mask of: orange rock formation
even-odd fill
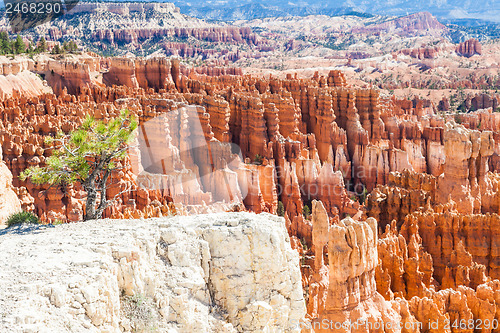
[[[7,219],[10,215],[21,211],[21,203],[18,198],[15,192],[16,189],[12,187],[12,174],[10,171],[2,161],[0,161],[0,228],[5,223]],[[2,150],[0,147],[0,159],[2,156]]]
[[[350,86],[342,73],[336,71],[302,80],[291,74],[284,78],[243,76],[240,69],[203,68],[189,69],[170,59],[93,58],[78,66],[68,62],[39,64],[32,70],[47,74],[54,70],[54,79],[48,81],[56,94],[43,94],[36,97],[17,96],[5,98],[0,102],[0,142],[4,152],[3,159],[14,176],[13,183],[25,209],[32,209],[45,220],[63,219],[70,221],[81,219],[85,194],[79,186],[50,188],[21,182],[17,177],[27,166],[43,164],[52,149],[44,143],[44,137],[60,130],[67,132],[77,127],[87,113],[104,120],[127,108],[140,119],[139,149],[131,149],[129,159],[132,167],[114,176],[109,196],[125,191],[116,205],[106,211],[105,215],[119,218],[161,216],[175,210],[179,213],[248,209],[257,212],[277,213],[281,201],[292,244],[303,256],[301,271],[308,301],[308,315],[314,325],[325,319],[331,323],[362,320],[365,326],[343,331],[428,332],[443,331],[447,320],[499,320],[500,289],[497,239],[500,203],[498,168],[500,160],[500,118],[489,109],[454,117],[437,116],[420,100],[409,101],[382,97],[375,89],[356,89]],[[91,72],[104,72],[102,83],[93,79]],[[404,328],[388,328],[387,323],[403,323]],[[439,329],[432,328],[429,320],[440,320]]]
[[[477,54],[480,55],[482,54],[482,46],[478,40],[474,39],[470,39],[466,41],[459,44],[456,49],[457,54],[467,57],[470,57]]]

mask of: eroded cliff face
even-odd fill
[[[427,318],[436,318],[441,328],[449,321],[494,322],[499,319],[497,310],[499,278],[497,247],[498,213],[498,175],[488,171],[488,161],[496,145],[493,139],[494,132],[471,130],[449,121],[444,128],[445,161],[443,174],[437,177],[408,171],[391,174],[388,185],[378,187],[369,195],[367,214],[380,220],[379,228],[384,231],[378,243],[379,264],[376,270],[377,290],[389,301],[397,301],[404,305],[415,318],[424,324],[422,331],[432,331]],[[493,332],[492,327],[481,324],[479,329]]]
[[[190,332],[298,332],[306,311],[302,291],[298,254],[292,250],[283,219],[269,214],[225,213],[212,215],[148,220],[104,220],[46,228],[19,227],[21,232],[2,231],[0,235],[2,269],[0,273],[2,280],[0,310],[4,315],[0,320],[0,329],[12,332],[41,328],[52,331],[94,331],[125,332],[147,330]]]
[[[0,228],[4,227],[4,224],[10,215],[21,211],[21,204],[12,185],[12,174],[3,161],[0,161]],[[2,150],[0,147],[0,160],[2,156]]]
[[[11,97],[30,97],[37,96],[44,93],[51,93],[52,89],[48,85],[44,84],[43,80],[33,72],[34,63],[31,59],[20,57],[14,60],[9,59],[4,56],[0,56],[0,99]]]
[[[311,325],[315,332],[343,332],[353,330],[349,323],[356,323],[354,331],[366,331],[375,326],[383,328],[386,324],[395,326],[402,321],[401,314],[391,308],[391,303],[387,301],[377,292],[375,276],[375,270],[378,265],[377,244],[377,221],[371,217],[365,221],[356,221],[351,218],[347,218],[330,224],[327,212],[320,201],[313,201],[312,221],[313,227],[312,242],[312,249],[314,261],[310,260],[306,269],[303,265],[303,279],[307,281],[308,301],[308,317],[312,320]],[[325,263],[325,255],[329,261]]]
[[[387,226],[386,231],[379,240],[379,265],[376,272],[377,289],[387,300],[402,303],[418,321],[423,323],[422,331],[433,331],[428,319],[439,322],[434,326],[444,328],[448,322],[473,321],[479,324],[479,330],[494,331],[490,324],[484,326],[484,322],[491,323],[500,320],[497,310],[499,287],[496,247],[496,232],[499,216],[495,214],[480,215],[466,215],[458,212],[454,203],[444,205],[430,206],[408,215],[399,231],[395,223]]]
[[[198,40],[217,43],[238,44],[246,44],[258,46],[265,43],[248,27],[242,27],[228,26],[224,27],[216,26],[209,26],[207,27],[198,27],[194,28],[188,27],[154,28],[109,29],[96,30],[91,37],[93,41],[106,41],[112,44],[116,43],[140,45],[145,40],[151,38],[173,37],[180,39],[194,38]]]

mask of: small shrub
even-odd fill
[[[20,224],[27,223],[36,224],[40,224],[39,218],[34,214],[30,212],[23,211],[18,213],[13,214],[7,219],[6,223],[8,227],[9,227]]]
[[[56,219],[52,222],[50,223],[53,225],[60,225],[64,223],[65,222],[59,219]]]
[[[254,164],[261,165],[262,165],[263,159],[263,157],[261,156],[262,155],[256,154],[254,158]]]
[[[283,217],[285,216],[285,212],[283,202],[281,201],[278,202],[277,211],[277,215]]]
[[[311,211],[309,207],[307,206],[309,205],[304,205],[302,212],[304,217],[304,218],[308,219],[311,214]]]
[[[137,294],[132,296],[124,296],[122,299],[122,311],[126,318],[130,320],[132,328],[132,332],[155,332],[156,328],[154,324],[157,318],[155,314],[154,307],[151,300],[141,294]]]
[[[368,195],[368,191],[366,187],[367,186],[363,186],[363,191],[360,195],[359,198],[359,202],[362,204],[364,204],[366,201]]]
[[[304,252],[307,252],[309,249],[305,238],[301,238],[300,241],[303,248]]]

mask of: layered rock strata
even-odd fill
[[[178,102],[201,105],[205,110],[196,115],[202,122],[205,141],[216,140],[221,143],[231,143],[239,146],[243,159],[250,162],[235,168],[226,160],[231,170],[242,169],[238,173],[238,185],[248,189],[245,203],[251,210],[275,212],[278,201],[282,201],[286,209],[288,222],[307,237],[311,226],[299,216],[302,208],[314,199],[322,200],[330,215],[356,214],[360,207],[352,198],[361,199],[365,190],[370,191],[378,185],[388,183],[390,173],[407,169],[439,176],[443,171],[445,140],[442,121],[439,117],[424,114],[421,104],[382,99],[376,90],[364,90],[348,88],[343,74],[334,70],[327,76],[316,75],[309,79],[300,79],[290,76],[284,79],[229,75],[223,72],[203,70],[207,75],[187,70],[174,60],[154,58],[149,59],[114,58],[103,61],[86,60],[74,76],[65,73],[67,90],[58,85],[52,85],[60,96],[24,100],[12,99],[5,102],[5,127],[9,128],[35,110],[40,116],[30,120],[39,133],[36,140],[30,138],[34,151],[42,147],[42,137],[59,127],[60,121],[51,118],[65,116],[77,122],[88,112],[102,120],[125,106],[137,114],[142,122],[175,109]],[[25,161],[35,164],[42,163],[46,153],[30,153],[31,149],[20,149],[25,139],[18,141],[7,139],[3,146],[15,177],[26,167]],[[92,81],[70,79],[74,77],[89,77],[93,70],[104,71],[103,82],[110,88]],[[37,71],[46,72],[51,68],[74,68],[66,62],[56,66],[51,61],[37,64]],[[211,192],[207,181],[202,181],[202,192]],[[67,122],[62,130],[68,130],[75,126]],[[32,196],[37,200],[33,187],[27,186]],[[491,161],[489,153],[478,158]],[[225,195],[212,195],[217,201]],[[260,164],[267,167],[254,167],[249,164]],[[25,110],[24,114],[18,113],[21,107]],[[163,196],[176,196],[165,192]],[[147,206],[150,201],[141,199]],[[79,95],[67,95],[73,91]],[[174,146],[182,141],[174,141]]]

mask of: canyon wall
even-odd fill
[[[401,17],[378,24],[369,25],[366,27],[356,28],[351,31],[354,33],[373,32],[394,31],[403,36],[416,36],[420,35],[422,30],[426,30],[429,35],[437,36],[441,36],[447,31],[447,27],[439,22],[433,15],[428,12],[419,12],[410,15]]]
[[[22,96],[27,97],[33,97],[45,93],[51,93],[52,89],[48,86],[44,84],[43,80],[33,72],[34,63],[32,60],[25,58],[13,60],[8,59],[5,57],[0,57],[0,99]]]
[[[157,12],[174,13],[178,13],[179,9],[172,3],[126,3],[121,4],[119,3],[79,3],[67,14],[74,15],[84,13],[95,13],[110,12],[122,15],[128,15],[131,13],[139,13],[143,14],[144,12],[149,10],[153,10]]]
[[[433,331],[428,319],[434,317],[440,327],[445,327],[446,323],[463,322],[468,321],[481,324],[474,329],[484,331],[494,331],[498,329],[484,324],[498,321],[498,296],[499,278],[497,240],[499,217],[498,200],[498,175],[488,171],[488,159],[494,151],[495,144],[493,132],[467,129],[450,121],[444,127],[445,160],[443,173],[437,176],[409,171],[391,174],[387,185],[379,185],[368,197],[367,214],[380,220],[378,227],[383,233],[378,241],[379,264],[376,270],[377,290],[386,300],[403,304],[418,321],[423,323],[423,331]]]
[[[205,41],[213,43],[246,44],[257,46],[264,42],[259,40],[256,34],[252,33],[250,28],[246,27],[216,27],[184,28],[181,27],[177,28],[161,28],[153,29],[149,28],[139,29],[126,29],[98,30],[93,33],[91,37],[93,41],[105,41],[112,44],[117,43],[131,43],[136,44],[147,39],[152,38],[172,37],[177,39],[186,40],[191,37],[201,41]]]
[[[179,61],[162,58],[141,59],[127,58],[86,59],[80,63],[51,61],[36,63],[35,69],[48,75],[64,77],[63,83],[54,78],[53,88],[59,96],[46,95],[30,99],[7,99],[4,103],[4,126],[12,135],[4,140],[5,160],[16,177],[29,161],[30,165],[43,164],[43,136],[60,127],[66,132],[77,125],[86,113],[102,119],[118,112],[122,108],[128,108],[139,117],[141,124],[182,107],[182,103],[201,105],[200,109],[189,117],[200,120],[204,136],[191,132],[192,140],[211,141],[237,145],[241,153],[241,163],[237,166],[223,156],[241,190],[249,194],[244,198],[236,193],[250,210],[276,212],[278,201],[283,203],[290,226],[310,240],[310,224],[301,217],[302,208],[314,199],[322,201],[330,215],[355,215],[362,207],[358,201],[379,184],[387,184],[390,173],[406,169],[438,175],[442,172],[444,144],[440,117],[424,113],[421,104],[381,98],[377,90],[349,88],[342,73],[333,70],[326,76],[316,75],[309,79],[299,79],[290,75],[284,79],[241,76],[240,71],[204,70],[193,71],[180,66]],[[201,192],[192,188],[191,193],[207,193],[202,195],[190,195],[184,190],[155,191],[157,200],[163,203],[187,194],[180,202],[194,204],[213,202],[208,196],[228,202],[229,198],[224,198],[212,192],[209,184],[214,181],[207,178],[198,186]],[[25,186],[36,201],[36,210],[41,215],[59,194],[50,193],[49,198],[41,199],[36,194],[45,189],[16,181],[16,185]],[[126,204],[134,210],[137,205],[144,209],[153,199],[138,199],[137,195],[123,197],[123,204],[107,214],[123,214]],[[196,160],[197,167],[223,169],[224,162],[210,161],[200,155]],[[26,148],[26,135],[17,123],[25,119],[35,129]],[[104,69],[103,84],[90,79],[91,73]],[[181,140],[174,139],[172,144],[182,151]],[[120,186],[136,181],[131,174]],[[71,216],[79,217],[77,200]],[[195,179],[201,174],[193,169]],[[62,117],[70,120],[63,124]]]

